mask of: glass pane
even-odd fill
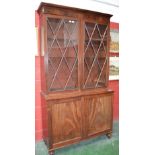
[[[106,83],[106,78],[107,60],[107,25],[103,25],[96,23],[92,23],[86,22],[85,25],[85,42],[84,61],[84,83],[83,88],[89,88],[104,87]]]
[[[76,89],[78,86],[78,56],[77,58],[78,50],[78,30],[77,32],[78,26],[78,22],[75,20],[62,19],[52,18],[47,18],[47,39],[48,59],[48,75],[47,82],[48,90],[51,91],[59,91],[72,89]]]

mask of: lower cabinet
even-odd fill
[[[89,138],[93,136],[104,134],[111,134],[112,130],[112,121],[113,115],[112,117],[113,109],[112,111],[113,103],[113,93],[107,93],[109,94],[92,95],[88,96],[84,96],[72,98],[55,100],[49,100],[48,103],[48,129],[49,149],[51,149],[52,150],[58,148]]]

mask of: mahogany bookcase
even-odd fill
[[[47,121],[43,123],[48,125],[48,135],[44,136],[48,148],[51,155],[54,151],[54,150],[86,139],[100,135],[105,134],[110,138],[112,133],[113,115],[113,96],[114,92],[108,88],[109,72],[109,56],[110,34],[110,19],[111,15],[92,11],[45,3],[41,3],[37,11],[40,19],[40,47],[44,62],[41,66],[41,90],[42,99],[46,103],[47,117]]]

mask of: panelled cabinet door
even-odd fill
[[[87,136],[90,136],[100,132],[103,132],[107,130],[111,130],[112,128],[112,96],[110,95],[95,95],[97,96],[88,97],[84,97],[84,101],[87,105],[88,110],[86,111],[88,112],[87,116]]]
[[[58,91],[73,90],[78,88],[78,47],[79,43],[78,39],[79,31],[79,23],[77,19],[67,18],[69,17],[53,16],[47,16],[46,18],[47,32],[46,37],[47,43],[47,54],[46,61],[48,64],[46,65],[47,83],[47,87],[49,92],[54,91]]]
[[[85,19],[84,24],[84,49],[84,80],[83,89],[92,88],[105,87],[107,83],[108,78],[107,80],[108,54],[108,30],[109,26],[108,24],[108,20],[104,20],[99,18],[95,19],[90,17],[90,19],[88,16],[88,19]]]
[[[59,146],[59,144],[60,142],[66,144],[67,144],[68,141],[76,141],[81,139],[81,131],[82,125],[81,127],[82,122],[81,105],[81,99],[79,98],[75,98],[73,99],[69,99],[57,101],[54,104],[52,101],[51,107],[49,111],[49,119],[51,124],[52,122],[52,125],[49,132],[51,133],[52,137],[52,142],[54,145],[55,146]]]

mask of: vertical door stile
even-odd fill
[[[79,14],[79,52],[78,54],[79,66],[78,70],[79,74],[78,73],[79,87],[80,91],[81,91],[83,84],[84,69],[84,61],[83,63],[84,57],[84,26],[83,15],[81,14]]]
[[[48,62],[48,58],[47,43],[47,17],[45,14],[43,17],[43,26],[44,24],[43,29],[44,32],[42,33],[44,34],[43,39],[43,45],[42,49],[43,51],[42,50],[44,58],[45,74],[46,78],[46,84],[45,82],[46,86],[46,90],[49,91],[47,90],[48,86],[47,80],[48,74],[48,64],[49,66]]]
[[[107,37],[107,53],[108,51],[107,56],[108,57],[107,60],[106,73],[107,73],[106,76],[106,86],[107,88],[109,84],[108,80],[109,82],[109,64],[110,50],[110,20],[108,23],[108,29],[107,34],[108,32]]]
[[[49,146],[47,147],[52,148],[53,146],[53,135],[52,122],[52,104],[48,104],[47,108],[48,114],[48,134],[49,140],[48,138],[49,142],[48,144]]]
[[[111,128],[113,131],[113,112],[114,108],[113,110],[114,97],[114,93],[113,92],[111,99],[111,106],[110,104],[111,108],[111,121],[110,119],[111,124]]]
[[[82,70],[83,72],[82,65],[82,60],[83,50],[81,49],[83,49],[82,45],[83,47],[82,42],[82,18],[81,14],[78,14],[79,25],[78,30],[79,37],[78,40],[78,45],[79,49],[78,54],[78,86],[80,91],[81,91],[82,83],[82,72],[83,74]],[[83,118],[84,111],[84,107],[83,100],[82,96],[80,100],[81,104],[81,117],[82,115],[81,120],[82,118],[81,123],[81,136],[83,139],[84,129],[84,116]]]
[[[84,15],[80,14],[80,39],[79,37],[80,45],[79,55],[80,69],[79,67],[80,71],[80,91],[82,91],[84,82],[84,53],[85,37],[85,26]],[[88,130],[87,132],[88,128],[88,102],[85,102],[85,97],[83,96],[81,97],[82,109],[82,138],[85,139],[88,135]]]

